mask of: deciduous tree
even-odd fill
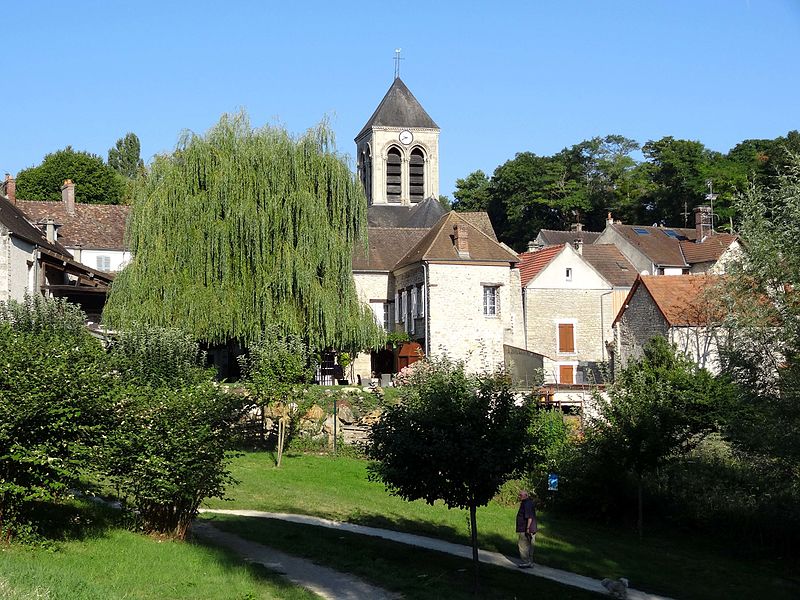
[[[65,179],[71,179],[76,185],[75,193],[77,202],[105,204],[118,204],[122,200],[125,188],[124,179],[113,169],[103,162],[102,158],[87,152],[76,151],[69,147],[47,155],[39,166],[33,167],[20,171],[17,176],[17,196],[22,199],[31,200],[61,200],[61,187]]]
[[[450,508],[469,509],[474,564],[477,582],[478,558],[476,508],[487,504],[511,474],[526,467],[525,454],[527,450],[530,407],[527,402],[517,403],[511,390],[509,377],[501,373],[477,377],[465,374],[464,365],[443,359],[429,359],[413,370],[411,384],[404,387],[403,402],[387,410],[371,431],[367,454],[374,462],[370,467],[371,477],[382,481],[391,492],[407,500],[422,499],[431,504],[440,499]]]

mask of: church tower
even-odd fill
[[[439,168],[438,145],[440,129],[423,108],[401,79],[397,76],[372,116],[356,137],[358,176],[364,187],[369,206],[383,205],[410,206],[430,198],[439,199]]]

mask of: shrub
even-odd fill
[[[113,406],[114,425],[108,436],[102,457],[103,469],[137,511],[140,525],[144,530],[183,537],[201,502],[208,497],[223,497],[225,485],[231,481],[228,469],[228,461],[245,400],[239,395],[227,393],[213,381],[213,371],[204,369],[199,364],[201,356],[196,345],[184,333],[159,328],[142,329],[121,336],[112,347],[110,360],[117,368],[118,383]]]
[[[87,466],[93,449],[103,432],[107,381],[102,365],[102,346],[84,329],[82,312],[65,301],[36,296],[19,303],[12,301],[0,307],[0,355],[3,364],[0,370],[0,536],[7,540],[21,532],[35,530],[34,513],[37,503],[58,499],[68,492],[70,486]]]

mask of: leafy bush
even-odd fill
[[[111,349],[110,362],[116,366],[118,380],[113,407],[113,424],[102,455],[103,469],[138,512],[140,524],[144,530],[183,537],[201,502],[208,497],[221,497],[230,478],[227,463],[245,400],[239,395],[227,393],[213,381],[213,371],[202,369],[197,345],[181,332],[152,328],[139,330],[121,336]]]
[[[34,515],[37,503],[61,498],[89,463],[92,453],[103,432],[108,381],[102,366],[103,347],[84,329],[81,311],[64,301],[35,296],[20,303],[12,301],[0,307],[0,431],[0,537],[7,540],[22,532],[35,530]]]

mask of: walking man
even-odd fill
[[[518,548],[522,562],[518,566],[521,568],[529,568],[533,566],[535,535],[537,531],[537,524],[534,503],[527,490],[521,490],[518,496],[520,503],[519,509],[516,518],[516,531],[518,534]]]

